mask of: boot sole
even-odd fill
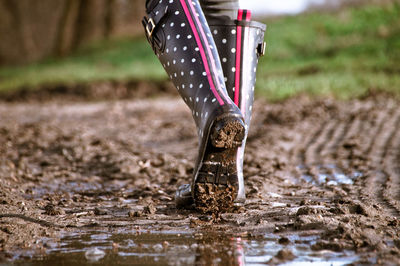
[[[237,149],[240,147],[245,136],[245,128],[243,122],[239,118],[233,117],[228,117],[217,121],[212,128],[202,164],[198,172],[194,187],[194,201],[196,209],[204,213],[217,213],[229,211],[234,207],[234,202],[237,196],[238,190],[238,181],[236,160],[237,154]]]

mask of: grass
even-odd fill
[[[306,93],[314,95],[329,95],[345,99],[362,95],[369,89],[384,90],[400,94],[400,5],[394,4],[390,6],[366,6],[342,10],[334,14],[306,14],[269,21],[267,34],[268,48],[268,55],[265,60],[261,60],[258,74],[257,92],[272,100],[285,98],[298,93]]]
[[[97,81],[114,80],[124,81],[125,80],[160,80],[167,79],[164,71],[160,66],[146,40],[142,38],[136,39],[128,39],[103,42],[84,48],[69,56],[64,58],[53,58],[37,63],[25,66],[0,68],[0,92],[5,92],[22,88],[34,89],[44,85],[48,86],[60,84],[70,84],[85,83]]]
[[[260,60],[257,83],[257,95],[273,100],[280,100],[299,93],[307,93],[313,95],[329,95],[344,99],[360,96],[370,89],[390,91],[400,95],[400,4],[393,4],[389,6],[367,6],[345,9],[332,14],[322,13],[305,14],[268,20],[267,41],[268,45],[266,57]],[[51,59],[25,66],[0,68],[0,92],[16,90],[23,87],[34,89],[43,85],[60,84],[72,84],[106,80],[166,80],[167,76],[144,38],[138,38],[99,43],[81,50],[68,57]]]

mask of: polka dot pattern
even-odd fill
[[[254,27],[242,27],[244,41],[242,42],[240,71],[237,68],[236,63],[237,49],[236,45],[237,41],[237,31],[236,26],[214,26],[210,26],[221,60],[221,63],[228,93],[231,98],[234,99],[236,91],[235,84],[235,78],[238,73],[240,75],[239,100],[239,104],[238,105],[244,115],[246,128],[246,138],[249,128],[253,108],[254,94],[256,78],[256,70],[258,61],[257,48],[258,44],[263,42],[264,36],[264,32],[258,28]],[[239,191],[239,195],[241,189],[244,196],[243,166],[243,162],[246,139],[236,153],[239,159],[238,167]]]
[[[248,26],[249,27],[242,27],[242,38],[240,74],[239,101],[239,105],[245,117],[246,125],[249,125],[251,118],[254,95],[256,76],[257,65],[258,61],[257,48],[258,44],[263,42],[264,37],[264,33],[260,28]],[[232,25],[222,26],[216,26],[210,25],[211,30],[221,61],[224,79],[229,96],[234,100],[235,96],[235,78],[237,74],[236,58],[237,54],[237,27]]]
[[[196,14],[197,18],[192,15],[192,20],[188,20],[185,9],[182,6],[180,1],[176,0],[160,0],[158,10],[165,10],[166,7],[170,15],[163,22],[162,27],[158,29],[163,31],[166,38],[165,49],[161,52],[157,52],[158,57],[170,78],[179,92],[185,102],[191,110],[200,134],[202,134],[204,125],[209,114],[221,107],[221,101],[238,113],[237,109],[229,98],[228,94],[225,88],[225,82],[222,68],[217,49],[218,46],[214,43],[214,34],[220,34],[219,29],[211,31],[206,21],[198,0],[184,0],[191,14]],[[191,23],[197,24],[198,19],[202,25],[203,33],[198,26],[194,32],[192,28]],[[198,42],[199,37],[204,50],[201,52]],[[204,57],[207,61],[208,68],[205,67]],[[192,8],[191,4],[196,11],[191,13]]]

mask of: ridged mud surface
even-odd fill
[[[242,233],[255,239],[261,235],[269,234],[279,239],[279,245],[291,246],[297,243],[291,236],[311,237],[307,247],[312,252],[337,252],[342,255],[349,251],[357,255],[355,263],[400,263],[400,104],[390,96],[378,94],[363,99],[344,102],[332,100],[312,100],[300,97],[278,104],[256,102],[245,158],[245,177],[247,201],[243,208],[222,215],[218,218],[205,216],[193,210],[176,210],[173,200],[174,191],[179,185],[189,182],[197,149],[197,138],[190,113],[179,99],[171,98],[105,102],[58,102],[0,104],[0,261],[19,260],[46,256],[46,251],[61,243],[60,235],[88,229],[105,230],[121,229],[134,231],[177,230],[195,235],[207,232]],[[295,261],[297,256],[283,247],[269,262]],[[207,261],[208,255],[199,260]]]

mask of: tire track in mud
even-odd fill
[[[371,128],[370,124],[368,128],[368,123],[373,123],[372,121],[368,120],[369,116],[368,114],[372,113],[373,111],[367,113],[361,127],[361,130],[357,134],[359,135],[361,132],[372,131],[370,137],[366,140],[370,142],[365,143],[368,147],[364,150],[362,150],[362,154],[364,154],[366,158],[369,158],[376,141],[381,132],[386,121],[393,109],[391,109],[387,112],[381,112],[377,114],[377,118],[375,120],[377,125]],[[363,175],[359,180],[356,180],[356,184],[360,186],[359,187],[358,192],[356,196],[362,200],[371,200],[371,196],[373,201],[379,202],[377,192],[375,191],[376,183],[376,176],[373,172],[365,170],[366,171]],[[349,161],[349,167],[353,167],[351,161]]]
[[[327,122],[327,125],[325,129],[325,134],[322,133],[319,145],[316,147],[310,157],[314,159],[305,162],[309,167],[313,167],[317,166],[318,172],[312,174],[316,175],[323,174],[327,173],[328,175],[332,173],[343,173],[342,164],[336,160],[338,156],[338,149],[340,145],[346,138],[349,134],[349,129],[354,127],[355,116],[353,114],[350,118],[340,119],[335,119],[332,121]],[[356,124],[356,128],[360,125]]]
[[[328,182],[329,179],[333,179],[334,175],[343,172],[338,166],[335,159],[332,156],[334,152],[335,146],[340,140],[341,136],[345,135],[344,130],[346,126],[346,122],[341,121],[341,120],[337,118],[325,139],[324,144],[319,146],[316,152],[315,156],[319,159],[316,162],[318,166],[318,170],[319,184],[323,185]]]
[[[351,173],[358,170],[359,166],[363,170],[362,176],[354,180],[354,184],[359,187],[355,196],[361,200],[371,200],[381,205],[391,216],[400,216],[400,169],[399,165],[400,155],[400,111],[397,111],[396,103],[391,101],[381,109],[374,109],[369,106],[361,106],[358,111],[349,109],[349,116],[342,118],[328,118],[310,136],[298,152],[297,159],[301,167],[301,174],[313,178],[309,182],[316,183],[323,186],[324,182],[319,177],[331,171]],[[328,169],[330,165],[336,170]]]
[[[392,179],[396,176],[389,172],[394,162],[387,164],[387,158],[394,140],[399,139],[398,134],[398,130],[400,123],[400,112],[396,111],[396,107],[391,104],[378,114],[376,121],[376,126],[372,121],[370,129],[367,127],[369,120],[364,121],[359,132],[361,138],[364,137],[368,146],[367,149],[361,151],[364,160],[373,162],[368,167],[368,173],[360,181],[356,180],[360,185],[358,197],[362,200],[372,200],[383,206],[389,214],[396,216],[400,216],[400,205],[398,201],[392,199],[391,195],[394,193],[398,194],[398,186],[391,184],[397,182]],[[373,134],[369,136],[368,131],[371,131],[372,130]],[[399,145],[393,145],[396,147]]]
[[[338,153],[338,149],[343,142],[343,141],[352,137],[353,135],[353,131],[355,130],[359,131],[360,123],[361,125],[360,120],[356,115],[352,114],[350,118],[345,120],[344,125],[342,130],[341,128],[341,134],[337,136],[337,138],[331,148],[332,150],[332,158],[336,158]]]
[[[368,175],[372,176],[371,185],[367,184],[366,187],[370,186],[368,190],[376,197],[376,201],[382,205],[391,215],[400,216],[400,208],[399,204],[391,199],[390,194],[388,196],[388,185],[390,182],[391,176],[388,172],[391,166],[385,163],[391,145],[394,138],[397,134],[398,128],[400,121],[400,112],[398,111],[393,113],[389,110],[387,119],[381,121],[380,129],[374,140],[374,145],[371,146],[371,152],[368,157],[370,157],[374,170]]]
[[[398,115],[390,136],[384,148],[384,152],[382,156],[380,164],[384,166],[384,171],[387,177],[386,181],[383,185],[383,196],[390,205],[394,207],[397,211],[397,216],[400,216],[400,204],[398,196],[400,191],[399,186],[399,181],[400,179],[399,174],[396,170],[396,159],[397,155],[396,151],[400,148],[400,134],[398,129],[400,128],[400,112]]]
[[[340,160],[340,151],[346,143],[347,143],[358,136],[360,132],[364,132],[367,123],[365,123],[365,117],[357,117],[353,122],[346,133],[342,140],[340,144],[338,144],[335,151],[334,152],[334,156],[338,161],[337,165],[343,169],[351,169],[351,161],[349,160]],[[368,196],[364,194],[362,189],[358,189],[356,197],[360,198],[362,201],[369,197]],[[359,182],[363,182],[363,176],[362,176],[355,180],[355,183]]]
[[[343,130],[342,134],[337,140],[333,148],[332,155],[331,154],[332,159],[337,160],[339,159],[340,154],[340,150],[346,140],[351,139],[358,134],[361,130],[364,124],[359,117],[352,115],[351,120],[347,122]],[[349,165],[348,161],[343,161],[343,160],[337,162],[337,166],[341,168],[342,169],[349,169]]]
[[[359,137],[364,138],[364,143],[368,145],[367,149],[361,151],[361,156],[363,156],[363,160],[371,161],[367,172],[361,180],[356,180],[356,184],[360,185],[357,196],[362,200],[372,200],[378,203],[384,207],[389,214],[397,216],[400,215],[398,203],[389,196],[394,192],[389,189],[394,186],[389,184],[393,177],[387,172],[391,164],[387,165],[384,163],[391,145],[399,127],[399,112],[396,112],[396,108],[391,105],[377,115],[376,124],[368,120],[365,120],[362,124],[361,130],[359,132]],[[372,135],[368,135],[368,131],[372,131]],[[367,127],[369,122],[371,125],[370,129]],[[388,131],[385,129],[391,129]]]
[[[312,176],[310,177],[314,179],[315,182],[315,178],[309,173],[311,172],[310,165],[308,165],[308,153],[310,149],[310,147],[314,146],[323,133],[328,123],[326,119],[320,126],[314,133],[315,134],[310,134],[310,136],[308,140],[305,145],[300,148],[299,151],[297,158],[298,158],[298,162],[297,165],[300,165],[300,179],[305,180],[304,176]],[[307,180],[305,181],[309,182],[312,180]]]
[[[326,120],[321,129],[317,131],[315,135],[313,135],[317,137],[314,139],[310,139],[310,145],[308,142],[304,148],[304,154],[300,154],[300,158],[303,159],[302,164],[304,167],[305,172],[308,176],[312,177],[313,181],[317,183],[321,183],[318,177],[322,169],[324,169],[326,162],[322,160],[323,155],[329,155],[330,150],[335,144],[342,134],[342,132],[338,129],[343,128],[343,123],[337,119],[332,120]]]
[[[376,119],[378,120],[378,124],[379,123],[377,127],[374,128],[374,132],[371,137],[370,140],[372,140],[369,144],[367,149],[363,152],[367,157],[369,157],[372,151],[372,149],[382,130],[384,126],[388,116],[391,116],[393,111],[395,110],[391,109],[390,111],[384,113],[380,113],[377,115],[381,117]]]
[[[345,122],[341,122],[338,127],[333,136],[331,143],[328,147],[327,149],[329,152],[330,157],[332,157],[332,159],[335,159],[337,153],[337,149],[347,134],[349,130],[349,129],[352,125],[354,120],[354,116],[353,116],[349,119],[351,120],[346,120]]]
[[[338,120],[337,125],[334,132],[328,141],[328,143],[323,150],[320,151],[320,164],[325,168],[329,168],[325,170],[332,175],[343,174],[347,172],[349,173],[348,169],[349,169],[347,162],[345,166],[342,159],[340,161],[339,155],[339,151],[342,146],[344,142],[351,138],[354,130],[358,132],[361,125],[360,120],[357,120],[355,115],[351,113],[350,117],[346,117]]]
[[[315,148],[311,147],[309,149],[309,154],[311,155],[306,157],[310,160],[308,164],[313,165],[318,164],[320,163],[321,153],[325,148],[328,144],[329,140],[331,140],[332,137],[335,131],[335,130],[340,122],[339,121],[335,119],[334,121],[329,121],[323,132],[324,133],[320,135],[320,137],[315,144]]]
[[[306,166],[307,158],[307,152],[309,148],[307,147],[309,147],[315,143],[317,138],[319,138],[325,127],[328,122],[326,121],[324,121],[317,130],[316,130],[314,134],[310,135],[309,139],[303,147],[301,148],[298,156],[301,166]]]
[[[400,200],[400,142],[399,145],[397,147],[397,152],[394,163],[395,163],[396,167],[394,167],[394,172],[396,173],[397,177],[397,188],[398,190],[396,194],[396,198],[399,202]]]
[[[330,156],[332,153],[332,147],[341,133],[341,131],[344,123],[337,119],[338,120],[335,120],[327,135],[325,140],[323,141],[315,151],[314,157],[315,156],[318,158],[316,163],[324,165],[325,164],[325,160],[324,160],[326,156]]]

